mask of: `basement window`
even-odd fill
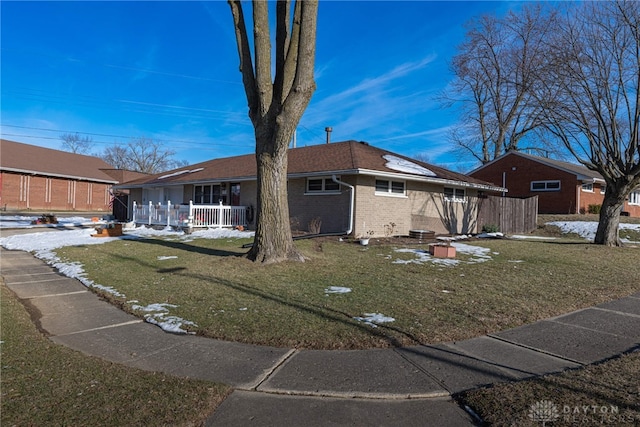
[[[530,186],[531,191],[560,191],[561,187],[559,180],[548,180],[544,181],[531,181],[531,188]]]

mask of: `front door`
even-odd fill
[[[230,205],[233,206],[239,206],[240,204],[240,183],[232,183],[230,186],[230,194],[231,192],[230,201]]]

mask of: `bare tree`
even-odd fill
[[[103,159],[108,163],[118,169],[128,170],[151,174],[158,173],[177,167],[186,166],[187,162],[174,159],[175,151],[163,148],[162,144],[158,141],[146,138],[137,138],[124,145],[115,144],[106,148],[103,154]]]
[[[552,61],[540,76],[539,98],[544,111],[545,128],[566,146],[580,163],[602,175],[607,184],[594,243],[612,246],[619,245],[618,226],[625,199],[640,183],[639,129],[640,125],[640,3],[633,1],[586,2],[568,13],[562,25],[555,28],[555,37],[549,39],[547,54]]]
[[[62,141],[62,146],[64,150],[79,154],[89,154],[91,149],[93,146],[93,141],[91,137],[87,136],[81,136],[77,133],[73,134],[67,133],[61,135],[60,138]]]
[[[272,52],[267,1],[256,0],[252,1],[253,39],[253,56],[248,36],[241,0],[228,0],[233,17],[240,63],[240,69],[248,103],[249,115],[255,132],[258,187],[257,192],[256,229],[253,246],[248,254],[249,259],[264,263],[304,259],[294,246],[290,227],[287,188],[287,173],[288,145],[315,89],[314,72],[318,2],[314,0],[296,1],[292,18],[291,13],[291,1],[277,1],[276,6],[275,63],[275,78],[272,78]]]
[[[469,24],[466,41],[458,48],[459,53],[452,60],[452,70],[456,76],[450,88],[440,97],[445,106],[460,105],[461,124],[450,133],[450,140],[461,150],[472,155],[484,164],[510,150],[515,149],[525,136],[540,126],[539,115],[532,92],[536,76],[534,72],[546,61],[544,40],[555,27],[556,13],[539,4],[534,6],[525,5],[521,13],[510,12],[503,20],[492,16],[483,16]]]

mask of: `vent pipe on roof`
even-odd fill
[[[332,131],[332,128],[330,127],[325,127],[326,137],[326,143],[329,144],[330,144],[330,135]]]

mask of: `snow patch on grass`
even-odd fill
[[[347,287],[329,286],[331,287],[326,288],[325,291],[326,294],[337,294],[348,293],[352,291],[352,289]]]
[[[353,317],[354,320],[361,322],[365,324],[374,328],[377,328],[377,324],[394,322],[396,318],[386,316],[380,313],[364,313],[364,317]]]

